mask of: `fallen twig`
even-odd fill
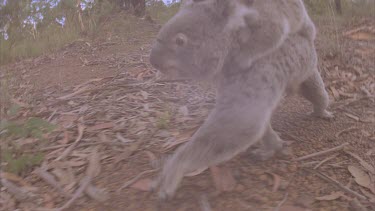
[[[347,116],[347,117],[352,119],[358,122],[360,119],[358,116],[348,113],[345,112],[344,115]]]
[[[31,193],[24,189],[20,187],[19,187],[13,183],[3,178],[2,179],[0,184],[7,189],[7,191],[13,195],[17,200],[22,201],[23,201],[31,197]]]
[[[302,140],[297,137],[286,132],[282,134],[285,135],[292,139],[301,143],[304,142]]]
[[[351,152],[344,150],[344,152],[350,155],[359,161],[362,166],[368,171],[372,174],[375,175],[375,169],[373,165],[372,167],[372,165],[368,163],[359,156]]]
[[[63,189],[60,185],[51,174],[47,172],[43,169],[41,168],[37,168],[34,172],[42,179],[48,184],[52,186],[54,188],[65,197],[70,197],[70,194],[69,194],[63,190]]]
[[[123,143],[128,143],[133,142],[136,140],[132,140],[124,138],[120,133],[116,133],[116,138]]]
[[[159,169],[154,169],[150,170],[147,170],[142,172],[136,176],[132,179],[127,182],[122,186],[118,189],[118,193],[119,192],[123,189],[128,187],[134,183],[138,180],[143,176],[150,173],[156,172]]]
[[[301,167],[305,167],[314,165],[315,163],[316,165],[321,162],[317,161],[309,161],[311,162],[306,162],[301,164]]]
[[[333,154],[335,155],[326,158],[317,164],[313,169],[317,169],[318,168],[323,164],[328,161],[338,156],[338,154]]]
[[[120,146],[124,146],[125,144],[126,143],[118,142],[94,142],[90,143],[82,143],[77,145],[76,147],[83,147],[99,145],[103,145]],[[61,144],[63,145],[59,145],[47,147],[42,148],[33,150],[25,150],[24,152],[30,153],[37,152],[42,152],[47,151],[54,150],[71,146],[73,144]]]
[[[281,180],[280,176],[271,172],[265,172],[267,173],[273,177],[273,183],[274,183],[273,185],[272,192],[277,192],[277,190],[278,190],[280,186]]]
[[[349,145],[349,143],[345,143],[341,145],[333,148],[318,152],[308,155],[304,156],[294,159],[294,161],[299,161],[308,159],[314,157],[329,153],[335,151],[339,150],[343,148],[348,145]]]
[[[100,78],[95,78],[87,81],[79,85],[78,85],[73,89],[74,91],[79,90],[79,89],[88,85],[91,83],[96,82],[98,82],[105,79],[113,78],[113,76],[108,76],[110,77]]]
[[[342,130],[335,134],[335,137],[338,138],[344,133],[357,129],[359,128],[355,127],[350,127],[348,128],[347,128],[343,130]]]
[[[47,120],[47,122],[50,122],[56,113],[57,112],[57,108],[56,110],[54,110],[52,114],[51,114]]]
[[[70,154],[72,150],[76,147],[81,139],[82,139],[84,130],[84,126],[82,124],[78,124],[78,136],[73,144],[71,145],[57,158],[54,160],[58,161],[62,159],[63,159]]]
[[[25,150],[26,153],[41,152],[47,151],[54,150],[67,147],[71,146],[73,144],[63,144],[61,145],[51,146],[38,149],[34,150]]]
[[[358,193],[343,185],[337,181],[330,177],[320,172],[316,171],[306,168],[303,169],[305,170],[313,174],[314,174],[324,180],[332,183],[339,188],[344,191],[359,198],[363,200],[366,200],[367,198],[359,193]]]
[[[67,100],[75,96],[76,95],[90,91],[95,90],[97,90],[97,88],[89,89],[89,87],[87,86],[85,86],[70,94],[64,95],[66,96],[62,96],[56,99],[61,100]]]
[[[279,211],[281,207],[286,201],[288,197],[288,193],[286,193],[282,201],[280,201],[276,208],[275,207],[274,211]]]
[[[99,153],[97,148],[95,149],[94,149],[89,158],[89,164],[86,170],[86,175],[91,176],[89,177],[93,178],[99,175],[101,170],[100,162],[101,160]]]
[[[62,207],[56,209],[56,211],[61,211],[68,208],[69,207],[80,197],[89,185],[92,179],[90,176],[86,176],[81,180],[81,184],[80,186],[77,190],[73,195],[71,199],[65,203]]]
[[[163,79],[159,80],[156,80],[155,83],[169,83],[182,82],[186,82],[192,80],[190,79]]]

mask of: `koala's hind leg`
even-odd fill
[[[255,158],[261,160],[265,160],[269,159],[279,152],[283,149],[283,142],[281,138],[279,136],[273,129],[270,123],[269,122],[267,129],[262,138],[262,144],[260,148],[253,151],[251,153]]]
[[[159,197],[163,199],[172,197],[182,179],[186,174],[199,169],[215,165],[231,159],[239,153],[246,150],[249,146],[259,141],[267,129],[267,125],[270,120],[273,107],[273,102],[269,103],[268,101],[263,99],[253,100],[249,103],[243,103],[244,99],[239,103],[233,103],[233,99],[229,99],[226,105],[219,105],[214,109],[205,122],[193,136],[189,142],[179,148],[171,158],[167,160],[162,171],[158,181],[159,189]]]
[[[327,108],[329,104],[329,99],[328,94],[325,89],[323,81],[317,69],[313,72],[315,73],[302,83],[300,88],[302,96],[304,97],[313,104],[313,109],[312,115],[322,118],[329,119],[334,117],[333,114],[327,111]]]

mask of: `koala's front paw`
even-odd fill
[[[173,157],[172,159],[167,160],[167,161],[157,181],[158,196],[160,200],[167,200],[173,198],[174,195],[181,181],[185,174],[184,167],[184,162],[181,162],[181,160],[176,158],[177,157]]]
[[[157,193],[158,197],[160,201],[164,201],[172,198],[174,194],[175,190],[167,185],[169,184],[166,180],[165,182],[165,178],[162,173],[152,182],[151,189],[152,191]]]
[[[290,148],[288,146],[287,142],[281,140],[278,136],[274,136],[274,139],[266,139],[265,141],[268,145],[268,147],[263,145],[263,146],[250,152],[251,158],[256,160],[263,161],[264,161],[268,160],[272,158],[285,158],[290,157],[292,153],[291,152]]]
[[[250,155],[251,155],[251,158],[259,161],[264,161],[268,160],[274,156],[276,152],[273,150],[269,150],[262,148],[258,148],[260,149],[256,149],[252,151]]]
[[[177,187],[173,187],[173,182],[169,183],[167,182],[169,181],[162,181],[159,187],[158,192],[158,196],[159,200],[165,201],[173,198],[174,195],[176,191]]]

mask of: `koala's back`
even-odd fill
[[[292,92],[296,90],[303,81],[313,74],[316,69],[317,59],[315,48],[313,43],[303,35],[299,34],[294,34],[287,38],[281,47],[272,53],[254,62],[252,66],[246,70],[242,70],[237,64],[231,63],[224,66],[225,70],[219,86],[220,91],[218,92],[224,95],[233,95],[233,93],[245,92],[250,93],[255,93],[257,89],[271,89],[274,94],[270,94],[270,99],[277,94],[288,92]]]
[[[238,27],[238,32],[235,33],[233,45],[234,45],[232,53],[235,53],[237,62],[241,63],[243,67],[250,66],[256,60],[266,56],[279,49],[284,42],[292,36],[297,34],[313,43],[315,39],[315,27],[308,14],[302,0],[254,0],[251,6],[241,5],[242,0],[235,0],[233,3],[236,9],[232,11],[233,17],[244,17],[246,24],[236,24],[240,19],[232,18],[229,25],[233,25],[233,27]],[[247,11],[243,8],[249,7]],[[241,14],[246,14],[242,16]]]
[[[302,0],[280,0],[276,1],[272,0],[261,0],[254,3],[259,5],[258,7],[262,8],[261,12],[262,12],[271,19],[281,19],[285,18],[289,24],[290,30],[290,34],[300,33],[312,39],[315,39],[315,27],[308,14]]]
[[[281,90],[289,92],[295,91],[303,81],[304,81],[316,71],[317,60],[317,56],[314,44],[308,39],[304,35],[296,34],[289,37],[278,50],[256,62],[252,68],[255,72],[258,68],[258,67],[267,64],[272,66],[270,74],[274,74],[278,81],[280,85]]]

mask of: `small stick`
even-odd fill
[[[85,190],[89,185],[91,181],[92,178],[89,176],[85,176],[81,181],[81,185],[73,195],[71,199],[65,203],[62,207],[56,209],[57,211],[61,211],[68,208],[69,207],[82,195]]]
[[[67,193],[66,193],[61,186],[55,179],[52,175],[43,169],[41,168],[37,168],[35,171],[36,174],[42,179],[57,190],[60,193],[65,197],[69,197],[71,195]]]
[[[314,174],[324,180],[332,183],[342,190],[361,199],[364,200],[368,199],[364,196],[354,191],[343,185],[337,181],[330,177],[320,172],[311,170],[306,168],[303,169],[309,172]]]
[[[295,141],[297,141],[301,143],[302,141],[302,140],[295,136],[287,133],[284,133],[284,134]]]
[[[329,153],[335,151],[339,150],[345,147],[345,146],[349,145],[349,143],[345,143],[341,145],[330,149],[318,152],[308,155],[304,156],[294,159],[294,161],[299,161],[308,159],[314,157]]]
[[[288,197],[288,193],[286,193],[282,201],[280,202],[279,203],[275,209],[273,210],[275,211],[279,211],[281,207],[286,201]]]
[[[339,165],[344,164],[346,164],[344,163],[348,161],[346,160],[342,160],[344,161],[340,161],[336,163],[330,164],[326,164],[329,166],[337,168],[341,168],[343,167]]]
[[[359,161],[362,166],[368,171],[372,174],[374,174],[375,176],[375,169],[372,165],[368,163],[359,156],[351,152],[347,151],[344,150],[344,152],[350,155]]]
[[[304,167],[310,166],[316,164],[320,163],[318,162],[320,161],[309,161],[311,162],[302,163],[301,166]]]
[[[338,156],[338,154],[334,154],[334,155],[327,158],[318,163],[313,169],[317,169],[318,168],[323,164],[328,161]]]
[[[169,79],[171,80],[165,79],[161,79],[163,80],[158,80],[154,82],[157,83],[169,83],[182,82],[186,82],[191,80],[189,79]]]
[[[27,199],[31,197],[30,193],[24,189],[20,187],[19,187],[13,183],[3,178],[2,178],[0,182],[0,186],[1,185],[6,188],[7,188],[8,192],[12,194],[17,200],[22,201]]]
[[[104,145],[119,146],[123,146],[126,144],[124,143],[120,143],[112,142],[114,143],[108,142],[93,142],[91,143],[83,143],[76,146],[77,147],[85,147],[89,146]],[[39,149],[33,150],[25,150],[24,152],[30,153],[31,152],[40,152],[53,150],[62,148],[71,146],[73,144],[61,144],[63,145],[59,145],[47,147]]]
[[[54,110],[52,114],[51,114],[47,120],[47,122],[50,122],[56,113],[57,112],[57,108],[56,110]]]
[[[90,87],[86,86],[84,87],[83,87],[76,91],[70,94],[68,94],[64,96],[59,97],[56,99],[61,100],[67,100],[75,96],[76,95],[90,91],[94,90],[98,90],[94,88],[95,89],[90,89],[88,88]]]
[[[357,129],[359,128],[355,127],[350,127],[348,128],[347,128],[343,130],[342,130],[335,134],[335,137],[338,138],[344,133]]]
[[[68,147],[73,144],[63,144],[61,145],[51,146],[38,149],[34,150],[27,150],[24,152],[40,152],[54,150],[66,147]]]
[[[144,175],[150,173],[156,172],[159,169],[154,169],[150,170],[147,170],[142,172],[136,176],[132,179],[127,182],[122,186],[118,189],[118,193],[119,192],[123,189],[126,188],[134,183],[138,180]]]
[[[57,159],[56,157],[56,161],[58,161],[62,159],[63,159],[70,154],[73,149],[77,146],[79,142],[82,138],[83,136],[84,126],[80,124],[78,126],[78,136],[73,144],[71,145],[66,149],[65,150]]]

